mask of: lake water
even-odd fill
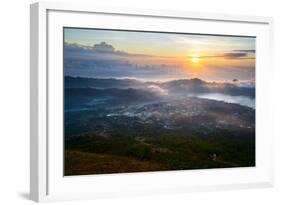
[[[250,107],[255,109],[255,98],[251,98],[244,96],[233,96],[217,93],[210,93],[208,94],[203,94],[198,96],[198,97],[208,99],[222,101],[229,103],[234,103],[239,104],[241,105]]]

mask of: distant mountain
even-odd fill
[[[98,78],[91,78],[77,77],[73,77],[67,76],[64,78],[65,88],[91,88],[89,87],[96,88],[132,88],[144,86],[144,85],[145,84],[140,81],[133,79],[122,79],[110,78],[106,79]]]
[[[193,78],[195,79],[186,79],[170,81],[165,83],[162,83],[163,88],[168,89],[168,91],[174,94],[178,93],[179,94],[193,94],[214,93],[218,93],[235,96],[244,96],[252,98],[255,98],[255,87],[243,86],[238,85],[240,84],[234,83],[227,83],[207,82],[197,78]]]
[[[175,80],[167,82],[161,84],[162,87],[169,90],[172,93],[184,93],[188,94],[203,93],[209,92],[208,83],[197,78],[193,78],[195,79],[185,79]]]
[[[65,98],[65,108],[68,109],[96,106],[103,104],[104,105],[116,106],[117,105],[129,105],[158,100],[161,98],[155,92],[139,89],[127,88],[129,89],[111,88],[102,89],[92,88],[66,88],[64,96]]]
[[[74,77],[66,76],[64,82],[66,90],[72,88],[75,90],[68,90],[65,92],[71,92],[74,98],[79,98],[84,99],[85,96],[92,99],[94,97],[107,96],[116,98],[118,96],[119,98],[128,100],[130,103],[130,99],[125,98],[130,98],[135,100],[144,101],[148,101],[154,98],[159,97],[157,94],[161,95],[161,94],[165,93],[166,97],[173,96],[184,96],[205,94],[212,93],[217,93],[229,95],[234,96],[243,96],[251,98],[255,98],[255,86],[242,86],[238,82],[230,83],[207,82],[197,78],[191,79],[184,79],[174,80],[166,82],[146,82],[134,79],[122,79],[110,78],[106,79],[96,78],[92,78]]]
[[[218,93],[220,93],[235,96],[244,96],[252,98],[255,98],[255,87],[246,87],[238,86],[234,84],[226,83],[222,84],[214,83],[212,85],[212,83],[208,85],[210,88],[209,92]]]

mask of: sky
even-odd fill
[[[145,32],[110,30],[70,28],[64,28],[64,75],[99,78],[133,78],[147,80],[163,80],[193,78],[199,78],[206,81],[229,81],[236,79],[243,81],[255,81],[255,37],[221,36],[210,35]]]

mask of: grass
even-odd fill
[[[255,166],[255,144],[253,139],[229,137],[214,137],[202,138],[194,136],[163,135],[151,138],[120,136],[109,137],[107,138],[94,135],[83,135],[76,138],[66,140],[65,155],[65,175],[103,174],[110,173],[121,173],[134,172],[153,171],[176,170],[202,169],[211,168],[244,167]],[[215,161],[211,156],[216,154]]]
[[[169,170],[169,167],[163,164],[157,162],[143,161],[138,160],[126,157],[117,156],[106,154],[102,154],[90,153],[72,150],[67,150],[65,153],[65,175],[69,176],[72,175],[79,175],[98,174],[121,173],[132,172],[136,172],[136,171],[140,172],[149,170],[152,171],[160,171]]]

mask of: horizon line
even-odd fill
[[[200,78],[196,77],[186,78],[178,78],[162,79],[164,80],[158,79],[148,79],[133,77],[94,77],[73,76],[70,75],[65,75],[64,78],[68,77],[72,78],[76,78],[93,79],[97,79],[108,80],[112,79],[123,80],[134,80],[144,82],[162,82],[160,83],[169,82],[183,80],[200,80],[204,82],[211,83],[230,83],[234,84],[243,83],[251,83],[255,84],[255,79],[242,80],[236,79],[238,78],[233,78],[233,80],[207,80]]]

